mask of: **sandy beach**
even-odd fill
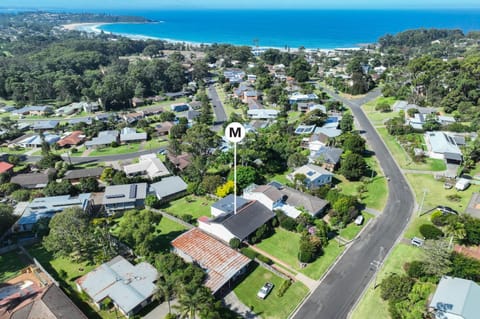
[[[79,31],[99,33],[102,31],[98,28],[106,23],[102,23],[96,22],[98,23],[75,23],[63,25],[62,26],[63,29],[73,31],[73,30],[78,31]]]

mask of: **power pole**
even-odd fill
[[[423,189],[423,197],[419,208],[418,215],[419,216],[420,216],[423,209],[423,206],[427,191],[427,189]]]

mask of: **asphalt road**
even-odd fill
[[[350,108],[360,127],[364,131],[364,135],[379,161],[384,174],[390,177],[388,201],[382,214],[371,222],[358,239],[353,243],[325,277],[317,288],[292,317],[298,319],[345,319],[376,273],[377,267],[385,258],[389,250],[393,247],[407,225],[412,214],[415,204],[415,199],[409,187],[405,178],[379,136],[359,106],[375,97],[380,95],[379,91],[374,91],[363,98],[356,100],[350,100],[344,99],[330,90],[323,89],[334,98],[341,101]]]
[[[219,124],[223,123],[227,121],[227,116],[223,105],[217,93],[215,86],[211,83],[208,87],[207,94],[209,98],[210,98],[212,103],[215,116],[215,124]]]

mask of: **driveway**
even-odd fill
[[[225,296],[223,300],[226,306],[231,310],[239,314],[244,318],[251,319],[259,319],[259,317],[240,301],[236,295],[232,290],[230,293]],[[163,317],[158,317],[161,318]]]

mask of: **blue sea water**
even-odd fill
[[[112,14],[135,15],[161,22],[144,24],[114,24],[104,25],[100,28],[106,32],[133,35],[139,35],[158,38],[199,43],[226,43],[238,45],[257,45],[265,47],[286,47],[297,48],[301,46],[308,48],[338,48],[355,47],[361,44],[376,42],[379,37],[388,33],[392,34],[409,29],[422,28],[439,28],[460,29],[466,32],[480,29],[480,9],[471,10],[283,10],[214,10],[176,11],[168,10],[162,11],[120,10],[108,12]]]

